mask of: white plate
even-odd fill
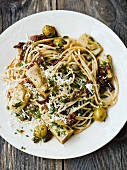
[[[21,150],[22,145],[27,149],[22,151],[34,155],[47,158],[60,159],[64,159],[77,157],[88,154],[98,149],[103,146],[116,136],[121,129],[125,123],[127,119],[127,106],[126,102],[127,90],[127,82],[126,78],[127,74],[127,53],[126,49],[124,45],[114,32],[102,23],[93,18],[86,15],[74,12],[68,11],[49,11],[32,15],[21,20],[16,23],[10,27],[3,33],[0,36],[0,73],[4,74],[4,67],[8,65],[11,60],[13,59],[16,52],[12,47],[20,41],[27,40],[28,35],[40,34],[43,26],[47,24],[55,26],[61,35],[68,35],[71,37],[78,38],[81,34],[86,33],[90,34],[104,47],[105,53],[112,55],[116,74],[118,78],[120,86],[119,97],[117,104],[110,109],[108,113],[108,117],[106,122],[100,123],[95,122],[87,129],[83,132],[78,135],[74,136],[63,145],[61,144],[54,138],[47,143],[43,143],[35,144],[31,141],[31,137],[27,138],[25,135],[27,134],[32,135],[32,132],[30,132],[30,125],[26,125],[26,132],[24,135],[14,134],[18,126],[15,119],[13,122],[13,126],[10,126],[10,121],[11,117],[10,113],[6,109],[6,103],[4,90],[5,90],[4,84],[2,80],[0,80],[0,102],[1,100],[0,108],[1,106],[0,115],[0,132],[2,137],[11,144],[17,148]]]

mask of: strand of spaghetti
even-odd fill
[[[80,120],[77,121],[77,122],[72,125],[72,127],[76,127],[80,122]],[[85,115],[87,114],[91,111],[89,110],[85,111],[85,113],[81,116],[83,117],[87,116]]]
[[[58,52],[54,50],[48,50],[50,49],[47,50],[43,48],[39,48],[38,46],[35,48],[33,49],[35,49],[44,55],[50,54],[48,55],[54,54],[58,54]]]
[[[82,64],[88,75],[89,80],[93,81],[91,80],[93,80],[93,75],[92,77],[91,72],[86,64],[83,60],[81,56],[79,54],[78,56]]]
[[[91,53],[88,49],[84,49],[93,57],[94,60],[96,73],[98,70],[98,66],[97,61],[95,57],[92,52]],[[96,75],[95,76],[96,78]]]
[[[52,39],[44,39],[39,41],[33,42],[32,43],[27,49],[25,53],[24,62],[25,63],[27,59],[27,57],[29,50],[31,51],[36,45],[42,43],[43,42],[47,42],[53,40],[55,38],[50,38]]]
[[[90,101],[90,105],[94,107],[95,108],[99,108],[99,105],[96,105],[91,102]]]
[[[72,56],[77,65],[79,66],[82,71],[82,73],[88,77],[88,75],[86,71],[85,72],[85,68],[84,70],[83,68],[79,62],[77,60],[74,55],[73,53]]]
[[[38,47],[42,47],[47,50],[50,49],[56,50],[56,47],[53,47],[48,45],[42,44],[38,44]]]
[[[71,110],[70,113],[71,115],[74,111],[75,113],[78,109],[79,110],[90,103],[91,102],[86,102],[86,103],[78,107]]]
[[[84,129],[84,127],[86,127],[90,120],[91,123],[92,118],[91,116],[91,119],[86,119],[82,121],[79,123],[78,124],[76,127],[73,128],[77,129]]]
[[[95,68],[96,72],[98,69],[97,65],[97,61],[95,57],[89,50],[84,47],[80,46],[76,47],[72,47],[71,49],[75,49],[80,50],[78,49],[86,51],[93,57],[95,64]],[[95,77],[96,77],[96,76],[95,75]]]
[[[53,38],[48,38],[50,39],[45,39],[37,41],[32,43],[32,49],[39,44],[46,42],[49,42],[55,39]]]
[[[34,49],[35,50],[31,50],[27,57],[27,60],[25,61],[30,62],[34,60],[39,56],[39,52],[38,51]],[[35,53],[37,54],[34,54]]]
[[[52,70],[56,70],[54,72],[55,74],[58,69],[63,63],[62,61],[65,61],[63,59],[67,58],[71,53],[72,52],[68,53],[68,55],[67,55],[59,62],[53,67],[52,67],[50,71]],[[63,54],[59,57],[61,58]]]
[[[59,113],[65,110],[69,107],[76,103],[78,100],[78,99],[75,100],[70,102],[66,104],[65,105],[63,109],[59,110],[58,109],[58,113]]]
[[[32,43],[27,49],[25,53],[24,59],[23,61],[24,65],[26,62],[29,51],[32,50]]]
[[[81,128],[82,127],[76,127],[74,130],[74,135],[76,135],[80,133],[90,126],[91,122],[91,120],[88,120],[90,121],[86,124],[87,125]]]
[[[78,116],[77,115],[75,119],[78,120],[82,120],[87,119],[85,120],[89,119],[92,119],[92,117],[88,116],[89,117]]]
[[[94,61],[92,59],[92,73],[94,77],[95,79],[96,77],[96,70]]]

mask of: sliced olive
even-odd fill
[[[67,43],[62,37],[58,37],[54,39],[53,44],[57,47],[61,47]]]
[[[40,138],[42,138],[46,136],[47,134],[47,129],[46,125],[42,124],[44,125],[39,125],[35,127],[34,132],[34,137],[42,139]]]
[[[56,29],[54,27],[47,25],[45,25],[42,30],[43,34],[47,37],[51,38],[55,36],[56,34]]]
[[[107,110],[104,108],[97,108],[94,110],[93,119],[96,121],[100,121],[101,122],[105,120],[107,115]]]

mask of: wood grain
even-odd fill
[[[61,170],[65,169],[66,170],[127,170],[127,123],[120,132],[112,141],[102,148],[95,152],[85,156],[78,158],[67,160],[53,160],[41,158],[29,155],[20,151],[7,143],[4,139],[0,138],[0,169],[3,170]],[[20,19],[29,15],[35,13],[42,11],[60,9],[71,10],[81,12],[87,14],[96,18],[104,23],[112,29],[122,40],[127,47],[127,0],[19,0],[0,0],[0,34],[7,28],[14,23]]]

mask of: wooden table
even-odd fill
[[[4,139],[0,138],[0,169],[3,170],[56,170],[64,170],[62,169],[69,170],[127,170],[127,123],[119,134],[109,143],[105,146],[97,151],[91,154],[78,158],[67,160],[54,160],[42,158],[37,157],[29,155],[18,150],[6,142]],[[0,0],[0,34],[7,28],[14,23],[20,19],[32,14],[43,11],[60,9],[77,11],[94,17],[101,21],[111,28],[121,39],[127,46],[127,0],[51,0]]]

